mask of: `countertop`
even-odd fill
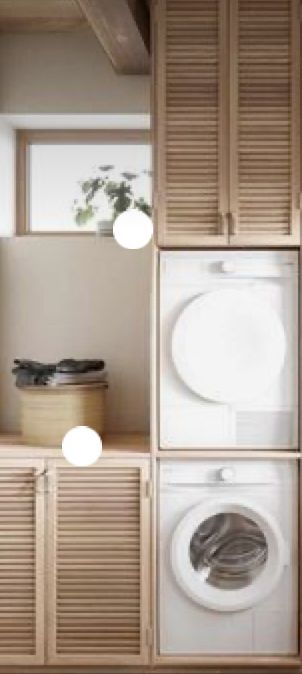
[[[140,433],[121,433],[117,434],[107,434],[102,438],[103,442],[103,455],[107,456],[134,455],[148,455],[150,451],[150,441],[148,436]],[[4,458],[13,455],[18,458],[31,458],[35,457],[50,458],[62,458],[62,452],[60,447],[46,447],[36,446],[24,442],[20,435],[8,434],[0,434],[0,457]]]

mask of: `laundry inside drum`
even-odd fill
[[[243,588],[251,584],[262,571],[266,563],[268,555],[268,545],[264,533],[253,520],[237,513],[223,512],[208,518],[201,523],[195,531],[190,542],[189,551],[191,563],[194,569],[200,576],[200,580],[218,589],[233,590]]]

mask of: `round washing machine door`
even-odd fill
[[[272,592],[279,582],[284,567],[288,562],[286,546],[277,522],[265,511],[244,500],[237,501],[228,499],[208,502],[197,506],[190,510],[179,523],[173,534],[171,546],[171,558],[172,568],[177,582],[187,596],[206,608],[218,611],[238,611],[254,606]]]
[[[284,361],[286,349],[286,339],[284,329],[277,313],[269,303],[247,290],[226,289],[211,292],[197,297],[186,306],[176,321],[172,336],[172,357],[177,373],[188,388],[201,397],[213,401],[232,404],[253,400],[267,390],[279,374]]]

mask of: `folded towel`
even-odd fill
[[[78,384],[97,383],[107,383],[107,374],[106,370],[99,371],[95,370],[81,373],[74,373],[56,372],[52,375],[50,377],[47,383],[49,386],[72,385]]]
[[[56,372],[73,373],[85,373],[91,371],[97,371],[104,370],[105,366],[104,360],[88,359],[82,360],[68,359],[64,359],[59,362],[56,366]]]
[[[16,376],[16,386],[20,387],[48,385],[54,374],[77,375],[92,373],[99,373],[104,372],[105,366],[104,360],[98,359],[92,359],[78,360],[69,358],[61,360],[57,363],[43,363],[27,359],[15,359],[12,371]]]

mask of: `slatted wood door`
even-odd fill
[[[230,0],[230,82],[231,86],[230,107],[231,134],[230,139],[230,211],[231,215],[230,230],[230,241],[232,245],[282,246],[299,244],[300,239],[299,116],[299,38],[300,28],[298,0]]]
[[[140,458],[123,460],[103,458],[98,465],[83,469],[70,467],[63,461],[56,461],[50,469],[50,479],[48,517],[49,526],[48,579],[49,594],[48,599],[48,663],[53,664],[96,664],[121,665],[142,664],[148,661],[149,594],[149,502],[146,491],[148,476],[148,461]]]
[[[165,247],[197,247],[202,245],[217,246],[227,244],[228,176],[227,84],[227,62],[228,0],[156,0],[154,10],[154,116],[155,120],[154,137],[154,215],[158,245]]]
[[[43,476],[44,462],[38,460],[0,459],[0,665],[29,665],[42,664],[44,660],[44,509]]]

